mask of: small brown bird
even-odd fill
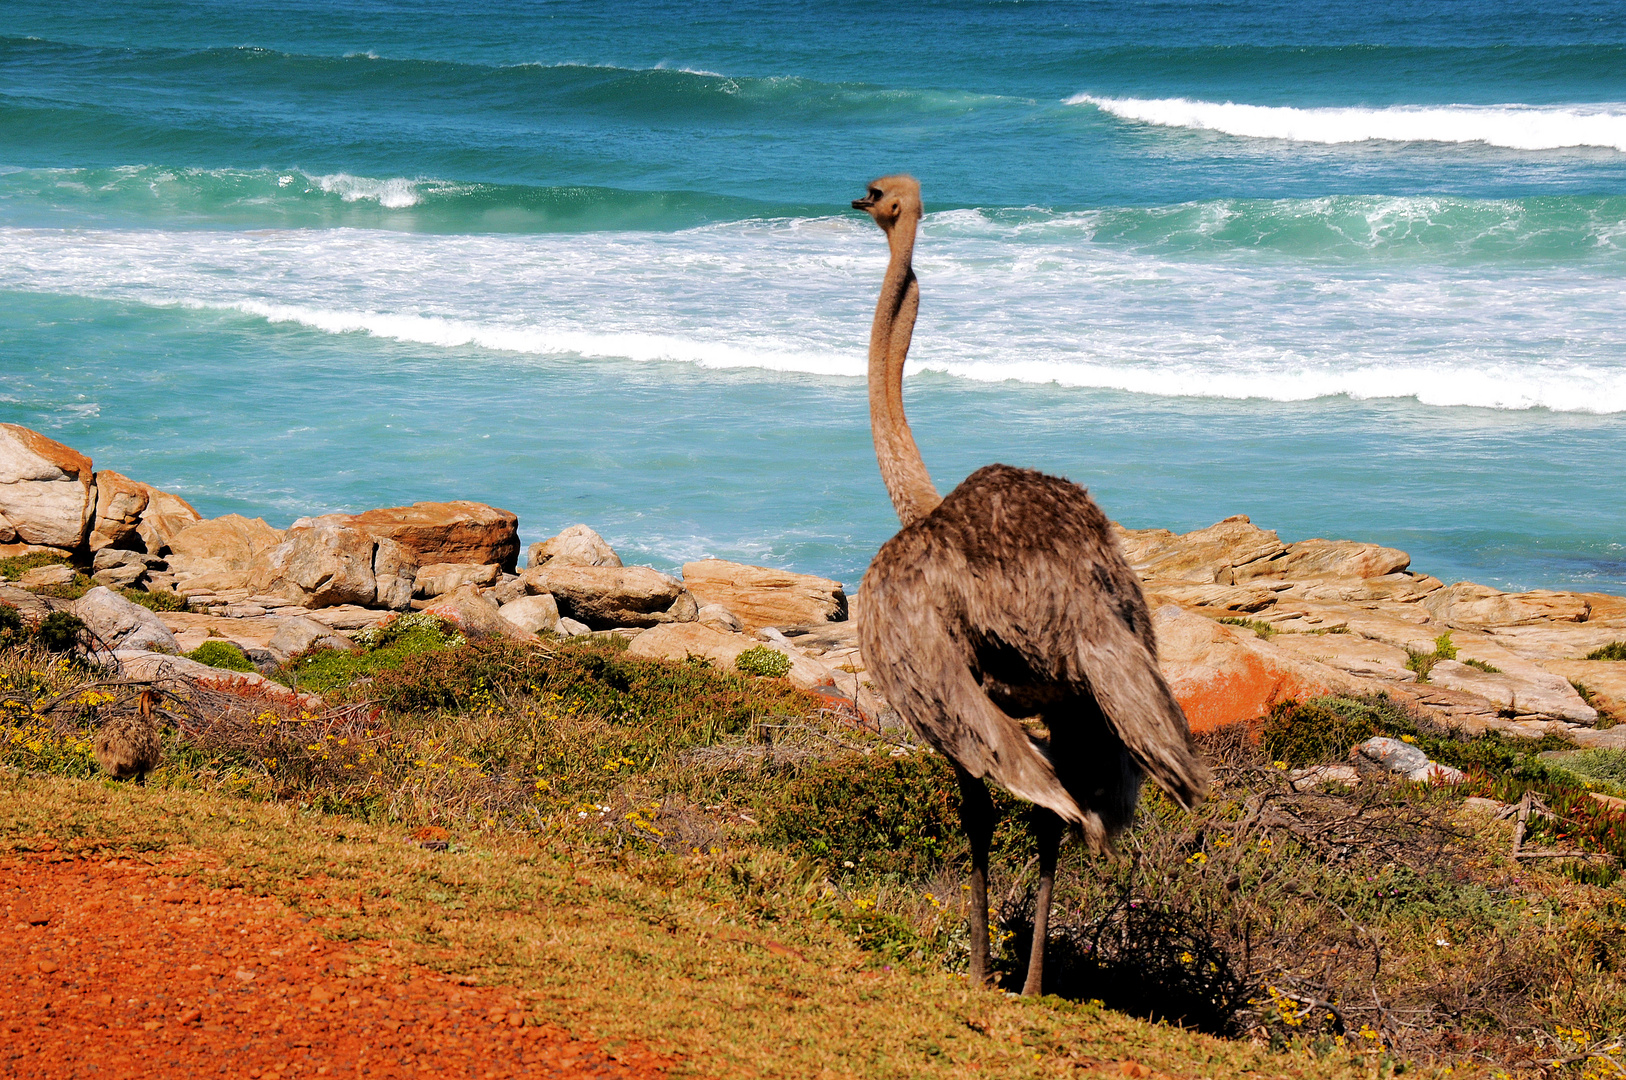
[[[104,722],[97,734],[93,749],[94,755],[103,770],[116,779],[135,779],[138,784],[144,783],[146,774],[158,765],[161,749],[161,720],[156,716],[157,694],[150,687],[140,693],[136,714],[113,717]]]

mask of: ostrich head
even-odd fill
[[[853,209],[866,210],[882,229],[889,233],[900,220],[907,218],[918,221],[923,212],[918,181],[905,173],[876,179],[870,183],[865,197],[852,202]]]

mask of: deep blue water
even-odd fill
[[[0,8],[0,419],[27,424],[215,512],[260,513],[279,526],[304,513],[431,498],[480,497],[519,512],[528,539],[586,520],[630,556],[663,566],[711,553],[855,579],[895,523],[873,467],[859,375],[885,248],[875,228],[845,207],[873,175],[906,169],[921,178],[929,212],[917,258],[924,302],[906,395],[929,464],[942,489],[995,458],[1071,475],[1126,524],[1190,529],[1240,511],[1291,540],[1317,534],[1379,540],[1409,549],[1419,569],[1504,586],[1626,588],[1626,511],[1617,492],[1626,410],[1626,6],[1610,3],[936,3],[880,13],[810,4],[12,3]]]

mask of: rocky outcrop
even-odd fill
[[[815,576],[713,559],[683,564],[683,584],[701,605],[719,605],[731,612],[748,630],[766,626],[784,626],[844,620],[848,613],[847,597],[840,582]]]
[[[167,684],[181,696],[188,696],[198,687],[260,698],[302,708],[320,708],[323,702],[316,695],[301,694],[259,674],[218,669],[182,657],[135,649],[115,651],[114,657],[125,678]]]
[[[798,688],[807,689],[823,685],[835,685],[834,675],[828,667],[785,642],[765,641],[745,635],[724,633],[696,622],[665,624],[646,631],[633,639],[627,650],[627,656],[648,659],[684,660],[691,657],[705,659],[721,670],[733,671],[739,655],[749,649],[762,646],[778,651],[791,660],[791,667],[785,677]]]
[[[177,579],[177,591],[185,593],[247,588],[249,572],[257,556],[280,543],[283,534],[260,519],[230,513],[219,518],[198,521],[173,536],[168,544],[171,550],[168,562]]]
[[[202,520],[201,514],[185,500],[171,493],[146,485],[141,485],[146,488],[147,504],[141,515],[136,528],[136,534],[142,550],[150,554],[163,555],[171,550],[172,540],[181,532]]]
[[[1287,545],[1280,553],[1232,566],[1232,576],[1236,584],[1262,578],[1303,581],[1327,578],[1368,579],[1386,577],[1406,570],[1411,561],[1407,552],[1374,544],[1340,540],[1310,539]]]
[[[373,569],[375,541],[359,530],[329,525],[290,528],[279,543],[256,555],[248,576],[249,587],[267,594],[284,596],[292,602],[311,609],[343,605],[371,606],[375,601],[377,590]],[[182,542],[191,535],[191,529],[179,538]]]
[[[177,641],[157,614],[128,600],[105,586],[97,586],[73,603],[73,613],[82,620],[101,645],[109,649],[136,649],[177,654],[180,650]]]
[[[423,609],[454,624],[469,638],[506,637],[521,640],[529,640],[534,636],[502,617],[499,607],[470,586],[437,598]]]
[[[1439,590],[1422,602],[1434,620],[1447,626],[1473,628],[1517,626],[1543,622],[1585,622],[1590,614],[1590,606],[1582,595],[1541,590],[1511,594],[1468,582],[1460,582]]]
[[[523,596],[499,607],[499,614],[524,633],[530,634],[553,633],[560,620],[557,604],[551,594]]]
[[[352,528],[377,539],[390,539],[412,552],[419,566],[437,563],[495,564],[508,572],[515,571],[520,548],[517,515],[477,501],[419,502],[410,506],[374,509],[358,514],[331,514],[295,522],[296,527],[303,524],[329,524]]]
[[[282,620],[266,645],[266,649],[278,663],[283,663],[300,654],[319,649],[336,649],[342,651],[355,651],[359,648],[349,639],[338,634],[324,624],[313,619],[296,617]]]
[[[619,567],[623,565],[619,556],[601,536],[585,524],[576,524],[565,529],[555,536],[533,544],[529,550],[528,567],[551,565],[558,566],[570,565]]]
[[[376,539],[373,560],[373,570],[375,581],[375,603],[378,607],[393,610],[403,610],[409,607],[414,594],[418,565],[415,553],[392,539],[386,537]]]
[[[624,627],[649,627],[677,621],[686,613],[692,621],[695,609],[679,603],[685,592],[683,583],[670,576],[646,567],[544,566],[527,569],[521,576],[530,595],[552,594],[562,616],[579,621],[596,630]]]
[[[413,595],[420,598],[434,597],[453,592],[466,587],[484,588],[496,584],[501,575],[500,566],[493,564],[434,563],[420,567],[415,576]]]
[[[182,530],[201,520],[201,515],[184,499],[110,470],[101,470],[94,474],[94,514],[87,542],[88,549],[93,552],[108,548],[126,548],[156,555],[168,550],[170,540]]]
[[[0,544],[22,543],[68,550],[78,550],[86,541],[95,504],[91,458],[20,425],[0,423]]]

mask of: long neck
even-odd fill
[[[912,269],[912,254],[916,231],[916,218],[905,214],[887,234],[891,255],[874,316],[869,354],[868,379],[872,431],[882,478],[902,524],[909,525],[929,513],[942,501],[929,476],[906,419],[903,406],[902,377],[918,309],[918,285]]]

